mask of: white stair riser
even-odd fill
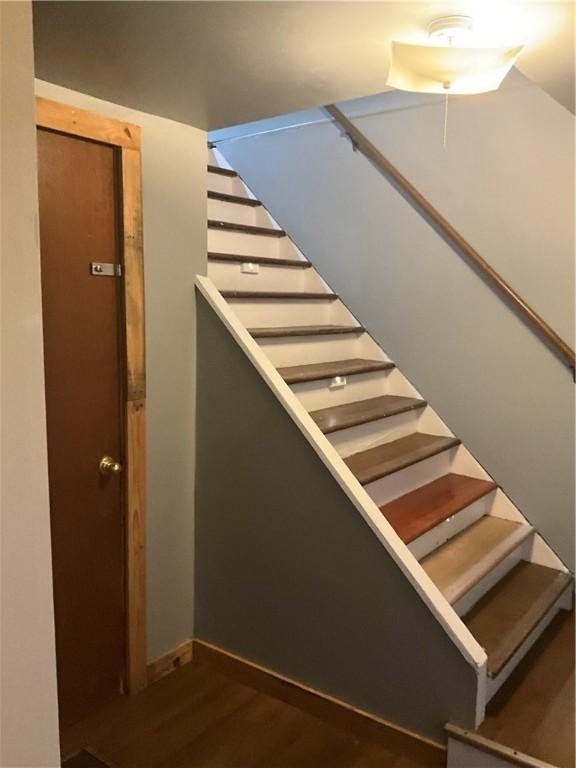
[[[433,528],[413,541],[408,546],[413,555],[419,560],[429,554],[477,521],[482,517],[489,514],[494,501],[495,493],[494,491],[477,500]]]
[[[405,437],[419,430],[419,421],[424,409],[416,409],[334,432],[326,435],[330,442],[341,456],[347,457],[359,452],[369,449],[381,444]]]
[[[457,446],[441,453],[365,485],[365,489],[377,506],[381,506],[397,498],[445,475],[452,471],[460,448]]]
[[[422,395],[407,379],[398,368],[394,368],[390,372],[388,380],[391,394],[396,394],[404,396],[413,397],[421,399],[425,399]]]
[[[570,572],[566,566],[550,548],[539,534],[535,534],[533,538],[529,559],[531,562],[558,570],[564,573]]]
[[[559,570],[563,572],[567,572],[567,568],[538,534],[535,534],[532,540],[532,544],[530,552],[527,558],[530,562]],[[499,518],[521,523],[526,522],[523,516],[501,489],[497,489],[495,501],[491,510],[490,515]]]
[[[306,409],[310,411],[339,405],[373,397],[389,394],[389,380],[390,371],[384,370],[346,376],[346,385],[335,388],[330,388],[331,378],[291,385],[292,390]]]
[[[246,327],[252,328],[274,326],[325,325],[339,325],[352,324],[349,312],[339,300],[293,299],[227,299],[230,305],[237,316]]]
[[[311,363],[335,361],[359,357],[374,357],[374,359],[385,359],[384,354],[365,332],[356,334],[343,334],[257,339],[262,349],[275,367],[301,365]]]
[[[517,650],[500,672],[495,678],[488,677],[487,686],[486,699],[487,703],[499,689],[518,665],[559,612],[561,610],[570,610],[572,606],[572,595],[573,585],[571,584],[559,597],[530,634]]]
[[[224,221],[255,226],[270,227],[278,227],[272,218],[266,211],[263,206],[251,206],[208,198],[207,211],[208,209],[208,219],[213,220]]]
[[[449,436],[453,436],[453,434],[430,406],[429,406],[423,410],[419,418],[419,431],[429,434]],[[419,397],[419,395],[414,396]]]
[[[517,546],[470,589],[458,600],[453,604],[453,608],[459,616],[463,616],[470,611],[472,607],[516,565],[521,561],[529,559],[533,530],[531,534]]]
[[[249,196],[245,186],[239,178],[226,176],[209,172],[207,176],[207,190],[246,197]]]
[[[287,237],[280,237],[248,234],[244,232],[228,231],[221,229],[209,229],[207,237],[209,252],[219,252],[275,258],[297,258],[297,254]]]
[[[208,261],[208,275],[213,281],[219,290],[244,290],[265,291],[269,290],[288,291],[320,291],[325,290],[324,283],[315,271],[311,268],[304,269],[274,265],[257,265],[257,274],[242,272],[242,264],[237,262]]]
[[[207,149],[207,163],[210,165],[221,166],[229,168],[230,166],[226,162],[217,147],[218,146],[210,147],[210,145]]]

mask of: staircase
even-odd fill
[[[300,430],[308,433],[327,466],[367,512],[379,514],[386,547],[409,574],[419,594],[432,605],[444,627],[479,666],[476,723],[461,723],[470,728],[481,723],[486,705],[559,611],[571,607],[573,584],[572,575],[516,507],[354,317],[221,156],[211,148],[208,170],[208,278],[198,278],[198,286],[229,326],[245,328],[291,392],[286,394],[274,376],[270,377],[280,400],[294,412],[302,411]]]

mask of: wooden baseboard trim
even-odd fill
[[[308,687],[252,662],[206,642],[195,639],[193,643],[193,651],[194,661],[209,663],[225,674],[249,686],[307,712],[319,718],[351,731],[357,736],[367,736],[404,751],[408,755],[422,758],[431,757],[430,762],[424,764],[437,765],[438,755],[444,756],[446,751],[445,745],[426,738],[326,694]]]
[[[504,761],[508,761],[511,764],[525,768],[556,768],[552,764],[545,762],[481,736],[475,732],[461,728],[449,722],[446,726],[446,730],[448,737],[462,742],[476,749],[498,757]]]
[[[147,665],[147,683],[150,685],[165,676],[192,660],[193,646],[193,641],[188,639],[164,655],[153,661]]]

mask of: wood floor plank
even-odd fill
[[[325,435],[337,431],[394,415],[423,408],[427,405],[426,401],[416,398],[391,395],[385,395],[377,397],[370,398],[317,410],[309,414]]]
[[[307,336],[322,335],[359,334],[364,332],[364,328],[360,326],[322,325],[310,325],[308,326],[292,326],[252,328],[247,331],[255,338],[265,338]]]
[[[533,563],[521,562],[492,589],[487,593],[464,619],[471,632],[486,651],[488,656],[488,670],[490,675],[496,676],[546,613],[571,582],[571,577],[554,569]]]
[[[92,753],[87,750],[83,750],[72,757],[69,758],[63,763],[62,768],[113,768],[109,763],[102,760]]]
[[[355,454],[345,459],[345,463],[361,483],[365,484],[393,473],[459,445],[461,441],[455,437],[438,436],[421,433],[416,433]]]
[[[479,734],[561,768],[573,768],[576,763],[575,732],[574,725],[576,721],[575,702],[575,632],[574,611],[561,611],[489,703],[485,720],[479,730]]]
[[[497,488],[495,482],[456,474],[448,474],[381,507],[381,511],[404,542],[409,543],[468,506]]]
[[[332,378],[336,376],[345,376],[378,371],[385,371],[394,368],[394,363],[388,361],[353,358],[346,360],[290,366],[278,368],[278,371],[287,383],[293,384],[313,381]]]
[[[421,561],[422,567],[451,605],[457,601],[533,532],[532,528],[528,525],[486,515]]]

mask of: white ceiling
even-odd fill
[[[210,130],[383,91],[388,71],[390,40],[424,38],[427,23],[438,16],[465,12],[476,18],[478,28],[508,42],[527,42],[517,67],[570,110],[574,112],[574,3],[557,0],[455,0],[376,2],[334,2],[327,0],[308,2],[269,0],[250,2],[216,0],[212,2],[56,2],[45,0],[34,4],[36,74],[40,78],[112,101]]]

